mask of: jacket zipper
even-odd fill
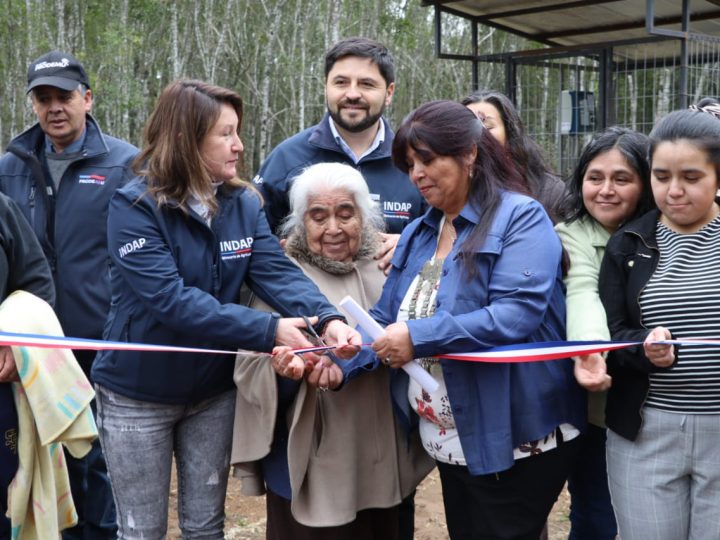
[[[30,222],[33,228],[35,228],[35,201],[36,189],[35,185],[31,185],[29,199],[28,199],[30,211]]]
[[[646,248],[657,252],[658,256],[651,274],[656,270],[659,263],[659,249],[655,246],[650,246],[639,233],[632,231],[628,231],[628,233],[637,236]],[[643,413],[645,404],[649,394],[649,384],[648,389],[645,394],[639,412],[641,419],[641,427],[644,422],[644,415]],[[640,297],[647,286],[647,281],[638,292],[636,299],[639,314],[642,313],[640,302]],[[640,319],[640,324],[645,330],[647,328]]]

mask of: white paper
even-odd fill
[[[347,296],[339,302],[339,307],[345,311],[348,315],[355,319],[360,326],[374,341],[385,333],[384,329],[350,296]],[[414,360],[403,365],[402,368],[406,373],[428,392],[434,392],[439,388],[439,383],[424,369]]]

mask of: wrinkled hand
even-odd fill
[[[314,365],[307,375],[306,380],[307,384],[320,390],[324,391],[329,389],[333,390],[338,388],[343,383],[343,373],[341,369],[329,359],[323,356]]]
[[[391,266],[391,261],[400,236],[399,234],[392,234],[380,233],[382,241],[374,258],[379,261],[378,266],[386,275],[389,273]]]
[[[385,329],[385,334],[377,339],[372,345],[372,348],[384,364],[394,368],[398,368],[410,361],[414,358],[414,347],[411,340],[409,330],[405,322],[389,324]]]
[[[275,342],[276,346],[288,346],[292,348],[297,348],[312,347],[313,345],[301,330],[307,328],[303,318],[297,317],[295,318],[283,318],[279,319],[276,331]],[[310,323],[316,324],[319,317],[310,317]]]
[[[20,380],[18,375],[17,368],[12,350],[12,348],[8,346],[2,346],[0,349],[0,382],[15,382]]]
[[[591,353],[593,354],[582,355],[574,357],[575,362],[574,369],[574,374],[577,381],[582,387],[591,392],[598,392],[606,390],[611,387],[612,379],[607,373],[607,367],[604,357],[599,353]]]
[[[334,355],[342,359],[348,359],[357,354],[362,343],[362,338],[358,331],[339,320],[335,319],[329,322],[324,329],[322,337],[327,345],[331,345],[336,347],[333,351]]]
[[[291,347],[282,346],[274,348],[272,352],[271,364],[276,373],[281,376],[294,380],[300,380],[306,372],[312,369],[312,362],[307,362],[299,356],[293,354]]]
[[[647,336],[643,345],[646,357],[656,366],[662,368],[671,366],[675,359],[674,346],[670,344],[655,344],[651,342],[672,339],[670,331],[666,328],[660,326],[653,329]]]

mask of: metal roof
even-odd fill
[[[646,26],[646,12],[654,13],[654,34],[664,34],[670,37],[688,37],[682,33],[683,0],[520,0],[475,0],[443,1],[423,0],[422,6],[439,6],[442,11],[455,14],[482,24],[500,29],[552,47],[573,47],[592,44],[603,44],[647,38],[650,34]],[[688,0],[689,14],[689,32],[711,36],[720,36],[720,0]]]

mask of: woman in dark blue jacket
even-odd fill
[[[574,378],[571,360],[517,364],[491,364],[432,359],[433,354],[469,352],[492,346],[564,339],[565,305],[560,265],[561,245],[541,204],[510,189],[521,190],[522,182],[498,143],[470,111],[458,103],[439,101],[422,105],[405,119],[394,140],[393,157],[397,167],[406,170],[431,207],[426,214],[403,230],[381,298],[370,313],[387,331],[372,345],[378,358],[395,369],[417,357],[441,384],[438,392],[427,392],[397,369],[393,379],[392,394],[403,421],[418,424],[425,449],[438,462],[450,538],[538,539],[576,455],[576,437],[585,424],[584,397]],[[377,363],[365,350],[346,366],[348,379]]]
[[[305,327],[303,320],[280,317],[317,316],[317,331],[336,344],[359,343],[357,334],[341,321],[342,317],[295,265],[284,256],[266,221],[259,196],[236,176],[236,165],[243,148],[238,132],[242,116],[242,100],[236,93],[198,81],[176,81],[164,90],[146,126],[144,149],[136,162],[140,176],[115,194],[108,211],[108,247],[113,264],[111,272],[112,303],[104,334],[108,340],[223,349],[241,348],[268,352],[276,345],[310,346],[300,329]],[[97,357],[92,374],[97,387],[100,434],[113,486],[119,524],[118,537],[160,538],[165,536],[171,463],[174,454],[178,471],[178,515],[183,537],[223,538],[224,507],[235,399],[233,376],[234,356],[136,351],[105,351]],[[236,304],[243,283],[279,313],[264,313]],[[319,362],[311,380],[323,388],[339,377],[337,368],[324,369]]]

